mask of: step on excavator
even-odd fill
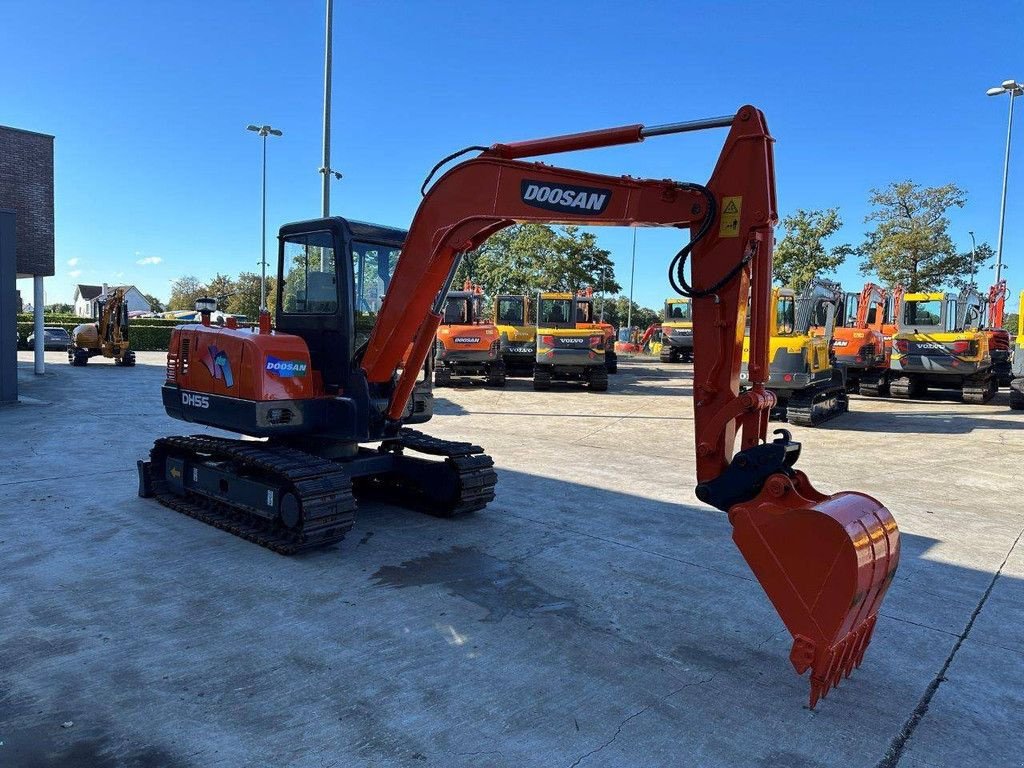
[[[468,380],[483,379],[487,386],[504,387],[506,382],[506,371],[501,350],[501,340],[496,327],[483,313],[483,289],[467,280],[461,291],[449,291],[443,308],[443,318],[436,335],[434,367],[434,387],[450,387],[455,379]]]
[[[832,364],[830,350],[835,314],[842,299],[842,291],[836,286],[820,281],[811,281],[799,295],[790,288],[773,288],[769,315],[770,341],[770,357],[768,387],[775,395],[777,402],[771,415],[800,426],[817,426],[848,411],[848,398],[843,370]],[[744,363],[749,360],[751,335],[744,338]],[[745,381],[748,374],[746,367],[742,374]]]
[[[1013,378],[1010,359],[1011,353],[1011,339],[1008,331],[1004,328],[1005,316],[1005,303],[1009,296],[1006,280],[1002,279],[989,288],[987,304],[987,315],[985,325],[985,329],[988,339],[990,355],[992,360],[992,371],[998,386],[1008,386]]]
[[[499,294],[494,299],[495,318],[494,323],[500,338],[501,353],[505,366],[507,376],[521,376],[532,377],[536,351],[536,329],[531,297],[527,295]]]
[[[960,390],[964,403],[984,404],[997,393],[998,385],[993,374],[988,335],[982,328],[987,300],[972,286],[957,295],[938,292],[904,293],[898,333],[894,336],[890,360],[889,387],[891,397],[903,399],[923,396],[930,386],[942,389]]]
[[[177,418],[261,439],[257,441],[208,436],[160,438],[139,468],[141,495],[284,553],[337,542],[352,525],[355,491],[380,491],[427,512],[448,516],[483,508],[493,497],[495,478],[491,460],[474,444],[433,439],[404,425],[430,416],[427,404],[416,405],[430,385],[422,376],[461,256],[480,247],[490,235],[517,222],[689,229],[690,239],[673,258],[670,280],[677,291],[693,300],[695,328],[694,412],[697,498],[729,515],[735,543],[794,638],[790,659],[798,674],[810,673],[812,706],[861,663],[899,560],[899,532],[891,514],[878,500],[859,492],[820,493],[796,466],[801,446],[782,430],[769,440],[766,419],[776,400],[767,387],[773,229],[777,220],[771,137],[761,111],[747,105],[734,115],[652,127],[637,125],[493,146],[452,167],[427,188],[407,234],[336,217],[289,224],[280,230],[276,330],[265,313],[255,331],[195,324],[174,329],[162,393],[166,411]],[[729,128],[725,145],[707,184],[583,172],[525,159],[711,128]],[[749,295],[752,308],[748,387],[739,389],[742,335]],[[353,257],[372,253],[374,281],[353,279]],[[378,284],[372,301],[357,285]]]
[[[688,363],[693,361],[694,339],[691,300],[685,296],[666,299],[664,309],[664,321],[662,325],[662,344],[659,356],[661,362],[673,363],[680,362]]]
[[[609,366],[606,349],[607,339],[603,327],[590,322],[586,309],[593,309],[588,296],[566,292],[539,292],[537,298],[536,351],[533,378],[533,388],[538,391],[548,391],[552,384],[582,384],[593,392],[605,392],[608,388]]]
[[[874,283],[867,282],[859,294],[845,293],[842,323],[836,325],[833,332],[832,349],[835,364],[842,369],[845,375],[848,392],[859,392],[863,381],[869,387],[878,387],[887,370],[887,361],[883,325],[887,296],[885,290]]]
[[[578,291],[575,303],[576,311],[576,328],[580,330],[599,331],[604,335],[605,362],[607,373],[612,374],[617,373],[617,354],[614,347],[615,339],[615,330],[612,325],[603,321],[603,308],[601,318],[595,312],[593,290],[590,286],[585,289]]]
[[[1009,400],[1010,408],[1014,410],[1024,410],[1024,322],[1020,321],[1024,313],[1024,291],[1022,291],[1019,298],[1018,323],[1012,356],[1011,379],[1009,386]]]
[[[68,360],[71,366],[85,366],[92,357],[100,356],[113,359],[116,366],[131,367],[136,365],[135,352],[130,349],[128,307],[125,288],[114,288],[104,292],[97,303],[97,321],[76,326],[71,333],[72,342],[67,349]]]

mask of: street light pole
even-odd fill
[[[247,126],[247,130],[257,133],[262,139],[262,212],[261,235],[261,281],[260,310],[261,314],[267,310],[266,291],[266,163],[266,140],[269,135],[281,137],[283,132],[268,125],[259,126],[251,124]]]
[[[973,230],[968,232],[972,240],[972,281],[976,286],[977,282],[977,273],[976,250],[975,234]]]
[[[1009,112],[1006,145],[1004,159],[1004,167],[997,246],[997,255],[995,269],[995,281],[998,285],[1001,278],[1002,264],[1002,253],[1009,163],[1012,129],[1013,109],[1015,97],[1024,95],[1024,85],[1011,79],[1005,81],[999,86],[988,89],[986,93],[990,96],[996,96],[1005,93],[1009,94]]]
[[[331,170],[330,159],[331,103],[332,89],[332,40],[333,0],[326,0],[326,28],[324,82],[323,113],[323,144],[322,165],[320,169],[322,176],[322,217],[330,217],[330,178],[333,173],[338,179],[342,175]]]
[[[629,301],[627,311],[627,328],[631,335],[632,331],[631,313],[632,309],[635,266],[635,260],[637,228],[633,227],[632,251],[631,262]]]

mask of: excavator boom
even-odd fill
[[[385,384],[397,377],[386,413],[396,430],[441,318],[440,309],[462,255],[476,249],[491,235],[512,224],[528,222],[604,226],[664,226],[690,230],[690,241],[675,257],[669,281],[694,302],[694,394],[698,499],[729,513],[736,543],[795,639],[791,659],[799,674],[811,669],[811,706],[860,662],[872,633],[880,604],[898,564],[899,535],[891,514],[876,499],[854,492],[821,495],[794,465],[801,447],[786,434],[768,443],[766,422],[775,397],[766,389],[773,229],[777,219],[772,141],[761,111],[746,105],[733,116],[651,127],[636,125],[510,144],[499,144],[451,168],[424,194],[361,362],[369,383]],[[710,180],[706,184],[602,175],[524,161],[528,157],[642,141],[652,136],[728,127],[729,134]],[[748,388],[739,388],[748,294],[751,314]],[[691,258],[691,283],[685,280],[684,264]]]

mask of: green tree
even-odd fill
[[[1016,336],[1019,332],[1019,314],[1015,313],[1008,313],[1004,318],[1004,326],[1005,328],[1011,336]]]
[[[172,282],[170,298],[166,307],[170,310],[191,310],[195,308],[195,300],[205,296],[205,288],[195,276],[188,275],[180,277]]]
[[[992,257],[992,249],[985,242],[978,246],[973,257],[971,251],[958,252],[948,232],[950,222],[947,213],[952,208],[962,208],[966,202],[966,192],[952,183],[937,187],[923,187],[911,181],[892,182],[887,188],[871,190],[870,202],[876,208],[865,218],[865,222],[875,222],[875,228],[866,234],[866,240],[859,249],[862,258],[861,273],[877,274],[882,282],[889,285],[901,284],[909,291],[934,291],[946,286],[961,288],[972,282],[979,266]]]
[[[630,301],[628,297],[623,295],[618,295],[607,300],[604,304],[604,320],[617,328],[626,327],[627,320],[631,320],[632,325],[643,330],[652,324],[661,322],[661,312],[641,306],[635,302],[632,303],[631,319],[629,309]],[[599,295],[595,300],[595,310],[600,314],[603,299]]]
[[[148,294],[143,294],[144,297],[149,304],[153,312],[164,312],[164,304],[155,296]]]
[[[219,304],[223,306],[228,297],[236,291],[236,283],[228,276],[218,272],[215,276],[205,287],[208,297],[217,299]]]
[[[830,247],[823,242],[836,234],[843,224],[836,207],[824,210],[809,210],[797,209],[795,213],[784,218],[782,222],[783,236],[774,249],[773,263],[774,277],[785,286],[801,291],[807,283],[820,274],[833,272],[855,251],[849,244],[843,244]]]
[[[260,304],[260,275],[252,272],[242,272],[234,282],[234,293],[227,298],[226,311],[231,314],[243,315],[250,321],[254,322],[258,320]],[[276,279],[268,276],[267,281],[267,300],[269,312],[273,315],[276,307]]]
[[[545,225],[525,224],[510,227],[495,234],[474,254],[464,260],[457,274],[455,286],[468,279],[484,286],[489,295],[500,293],[528,293],[538,290],[576,291],[590,286],[599,292],[613,293],[622,289],[614,278],[614,268],[609,251],[598,247],[596,236],[572,226],[558,228]]]
[[[67,303],[57,303],[44,306],[44,314],[74,314],[74,306]]]

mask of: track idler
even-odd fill
[[[735,542],[794,639],[790,658],[798,675],[811,670],[810,708],[860,665],[872,635],[881,603],[897,569],[899,557],[899,532],[892,514],[875,498],[856,492],[841,492],[828,497],[816,491],[802,472],[791,469],[771,475],[753,500],[733,505],[729,510]]]

